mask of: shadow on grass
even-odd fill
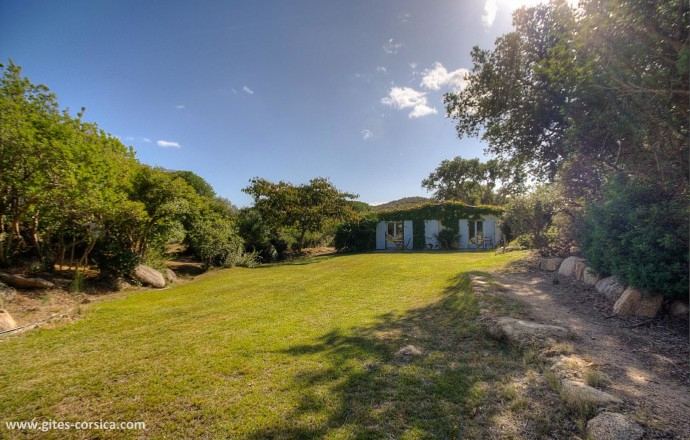
[[[488,339],[476,323],[478,312],[478,299],[471,291],[468,275],[461,274],[449,280],[441,300],[428,306],[412,310],[402,315],[383,314],[371,325],[357,328],[332,330],[324,334],[312,344],[294,346],[284,351],[314,366],[295,375],[291,388],[299,390],[300,400],[280,423],[255,431],[251,438],[362,438],[482,438],[490,435],[488,430],[495,412],[490,402],[495,391],[492,385],[521,367],[520,353]]]

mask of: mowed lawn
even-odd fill
[[[0,339],[0,404],[0,437],[90,438],[479,438],[495,431],[511,410],[522,411],[510,384],[526,368],[523,355],[487,338],[476,323],[479,308],[509,309],[511,305],[493,297],[477,298],[470,290],[467,272],[498,270],[526,254],[452,253],[436,252],[328,256],[252,269],[237,268],[210,272],[189,283],[161,291],[135,292],[84,307],[79,322]],[[5,421],[145,421],[145,431],[7,431]],[[404,356],[397,352],[411,344],[423,354]]]

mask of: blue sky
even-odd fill
[[[322,1],[252,1],[0,0],[0,63],[12,59],[34,83],[46,84],[57,96],[61,106],[73,114],[86,106],[85,118],[134,148],[142,162],[171,169],[191,170],[206,179],[219,194],[239,206],[249,206],[252,200],[240,191],[253,176],[302,183],[316,176],[328,177],[339,189],[359,194],[363,202],[380,203],[408,196],[429,196],[419,183],[445,159],[456,157],[483,157],[483,145],[475,139],[457,139],[453,122],[445,118],[443,93],[461,88],[464,69],[471,68],[469,53],[474,45],[491,49],[496,38],[510,30],[510,11],[526,1],[496,0],[390,0],[326,2]]]

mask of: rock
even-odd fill
[[[521,347],[532,347],[530,346],[544,347],[552,344],[560,340],[570,338],[571,334],[568,330],[562,327],[544,324],[507,317],[502,317],[494,318],[486,315],[479,319],[488,332],[495,338],[500,340],[504,339],[514,345]]]
[[[0,309],[0,331],[10,330],[16,328],[17,324],[10,314],[4,309]]]
[[[553,272],[558,270],[563,260],[562,258],[542,258],[539,263],[539,269]]]
[[[585,273],[588,267],[586,260],[582,259],[579,259],[575,261],[574,266],[574,274],[572,275],[575,279],[579,281],[583,281]]]
[[[567,258],[563,261],[559,267],[558,272],[559,275],[570,277],[576,277],[576,270],[584,271],[586,265],[584,262],[586,261],[581,258],[572,256]]]
[[[405,357],[414,356],[420,356],[424,353],[421,353],[423,352],[413,345],[407,345],[399,350],[396,354],[398,356],[407,356]]]
[[[618,300],[625,290],[625,286],[614,276],[604,278],[600,279],[595,285],[595,290],[600,293],[604,295],[608,300],[615,302]]]
[[[599,390],[580,382],[572,381],[564,378],[561,382],[562,386],[562,395],[566,402],[575,403],[592,404],[598,406],[605,406],[611,404],[620,404],[623,402],[616,397],[608,393]]]
[[[178,278],[173,270],[166,268],[164,272],[165,272],[165,277],[169,282],[173,283],[178,281]]]
[[[165,287],[165,280],[162,274],[158,271],[146,265],[141,264],[137,266],[132,275],[134,279],[140,282],[141,284],[151,286],[157,288],[161,288]]]
[[[621,414],[609,412],[603,412],[596,417],[590,420],[587,424],[587,434],[594,440],[640,440],[644,434],[643,428],[625,416]]]
[[[671,316],[680,318],[688,320],[689,316],[689,308],[688,303],[678,299],[675,299],[670,302],[668,306],[668,311]]]
[[[21,275],[9,274],[0,272],[0,280],[9,285],[13,287],[20,288],[52,288],[56,286],[53,283],[43,279],[39,278],[33,278],[25,277]]]
[[[598,281],[599,281],[601,277],[592,269],[588,266],[585,266],[584,270],[582,274],[582,278],[579,280],[590,286],[595,286]]]
[[[13,288],[6,285],[2,283],[0,283],[0,303],[15,301],[13,300],[16,299],[16,290]]]
[[[613,310],[614,314],[626,316],[629,315],[652,318],[656,316],[660,309],[663,302],[663,295],[646,296],[640,291],[633,288],[627,288],[613,306]]]

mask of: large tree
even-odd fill
[[[439,201],[445,201],[454,200],[473,205],[482,204],[503,204],[509,195],[524,188],[525,180],[524,174],[518,169],[512,168],[495,159],[483,162],[476,158],[472,159],[465,159],[459,156],[451,160],[444,160],[427,178],[422,181],[422,186],[428,190],[434,192],[434,198]]]
[[[307,184],[295,185],[282,181],[275,183],[259,177],[250,180],[250,185],[242,190],[254,198],[254,207],[260,214],[262,219],[274,228],[295,228],[298,233],[296,246],[298,251],[302,249],[306,233],[320,231],[328,221],[348,218],[353,212],[350,200],[358,197],[353,194],[342,192],[335,187],[328,179],[319,177],[313,179]]]
[[[555,0],[548,4],[517,10],[514,16],[514,31],[497,39],[493,50],[485,50],[475,47],[472,52],[473,67],[464,90],[446,95],[447,113],[457,121],[458,136],[480,136],[488,143],[487,152],[518,167],[527,166],[535,178],[548,181],[556,179],[559,173],[575,187],[589,186],[596,193],[605,174],[623,171],[646,179],[652,170],[664,188],[678,195],[686,195],[688,182],[688,31],[690,20],[687,2],[679,0],[650,1],[646,0],[591,0],[582,2],[579,10],[573,10],[562,0]]]

